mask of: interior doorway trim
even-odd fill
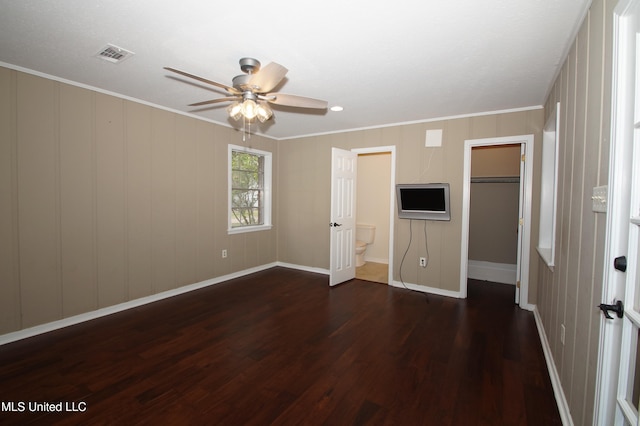
[[[523,203],[522,248],[518,266],[521,272],[520,297],[519,306],[524,309],[533,310],[534,306],[528,303],[529,268],[532,218],[531,211],[534,147],[534,134],[503,137],[465,140],[464,153],[463,187],[462,226],[460,276],[460,298],[467,298],[468,256],[469,234],[470,198],[471,168],[471,156],[472,148],[476,147],[521,144],[525,144],[525,161],[520,164],[524,169],[524,179],[523,192],[519,195]]]
[[[396,167],[396,145],[391,146],[383,146],[363,148],[357,148],[350,150],[353,152],[359,154],[386,153],[390,153],[391,157],[390,174],[390,182],[389,225],[389,238],[388,257],[389,261],[388,268],[388,282],[390,286],[393,282],[393,271],[394,253],[393,249],[394,245],[394,229],[395,207],[395,189]]]

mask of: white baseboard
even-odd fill
[[[473,260],[468,260],[468,278],[480,280],[514,285],[516,284],[517,270],[517,265]]]
[[[314,267],[310,267],[302,265],[293,264],[284,262],[276,262],[274,266],[278,266],[293,269],[309,272],[317,273],[327,275],[331,274],[329,273],[331,272],[327,269]]]
[[[530,304],[530,303],[528,304],[520,305],[520,308],[533,312],[536,308],[536,305],[534,304]]]
[[[403,283],[399,281],[392,281],[389,285],[400,288],[404,288],[421,292],[431,294],[455,298],[461,298],[460,292],[419,285],[408,283]],[[276,262],[276,266],[287,267],[287,268],[296,269],[309,272],[313,272],[328,275],[331,273],[328,269],[309,267],[302,265],[293,264],[282,262]]]
[[[461,295],[459,291],[455,291],[447,290],[431,287],[420,285],[408,283],[403,283],[399,281],[393,281],[389,284],[394,287],[403,288],[420,292],[437,295],[455,298],[461,298]]]
[[[389,285],[399,288],[403,288],[417,291],[425,293],[455,298],[461,298],[460,292],[453,291],[436,288],[408,283],[403,283],[399,281],[392,281]],[[285,267],[309,272],[313,272],[328,275],[331,273],[328,269],[308,267],[306,266],[281,262],[276,262],[276,266]],[[369,260],[373,262],[376,260]]]
[[[276,262],[255,267],[181,287],[133,300],[81,314],[59,320],[9,333],[0,336],[0,346],[9,343],[77,324],[154,302],[220,283],[226,281],[278,266]]]
[[[555,364],[551,350],[537,306],[534,305],[533,312],[541,343],[547,366],[555,397],[563,426],[573,426],[574,424],[570,412],[567,400],[563,390],[559,375]]]
[[[366,253],[364,259],[367,262],[378,263],[383,264],[387,264],[388,266],[389,260],[387,259],[371,257],[366,256]]]

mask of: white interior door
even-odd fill
[[[599,375],[599,390],[596,424],[639,425],[640,387],[640,353],[639,349],[640,315],[640,274],[638,270],[640,259],[640,104],[639,66],[640,0],[622,0],[616,9],[614,63],[614,101],[612,123],[613,133],[609,180],[607,243],[605,262],[605,283],[603,294],[605,300],[601,306],[607,314],[601,325],[601,337]]]
[[[640,409],[640,351],[639,344],[640,322],[640,275],[637,266],[640,261],[639,244],[640,213],[638,199],[638,190],[636,184],[635,197],[635,210],[630,217],[629,242],[627,261],[625,298],[623,319],[622,340],[618,381],[616,424],[625,424],[640,425],[638,413]],[[638,146],[637,128],[636,130],[636,146]],[[636,154],[636,165],[638,163]]]
[[[331,186],[330,249],[330,277],[329,284],[332,286],[355,278],[355,247],[356,203],[357,153],[332,147]]]
[[[621,26],[627,47],[626,51],[629,56],[627,64],[629,83],[629,106],[632,112],[629,116],[634,118],[627,124],[628,128],[621,136],[628,139],[625,143],[631,145],[632,161],[627,173],[629,181],[629,208],[627,216],[628,239],[626,254],[617,257],[618,263],[616,268],[625,274],[625,284],[624,309],[618,385],[616,424],[626,424],[639,425],[640,393],[640,352],[638,347],[640,324],[640,275],[638,270],[640,234],[640,158],[639,148],[640,144],[640,65],[640,1],[632,1]],[[620,261],[625,258],[624,266]]]

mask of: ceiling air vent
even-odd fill
[[[94,55],[94,56],[112,63],[119,63],[130,57],[134,55],[134,53],[125,49],[109,44]]]

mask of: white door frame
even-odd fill
[[[630,202],[629,197],[631,184],[627,176],[632,166],[632,147],[622,136],[633,124],[634,118],[626,107],[629,101],[628,96],[636,96],[630,85],[630,79],[636,76],[628,76],[627,52],[628,46],[625,39],[622,35],[624,16],[631,6],[634,0],[621,0],[614,11],[612,90],[612,106],[606,226],[602,298],[602,302],[611,303],[615,300],[624,300],[626,276],[613,268],[613,259],[627,251]],[[611,424],[616,415],[617,403],[616,403],[623,321],[619,320],[601,320],[593,423],[597,425]]]
[[[522,236],[522,248],[518,266],[521,277],[519,306],[524,309],[533,310],[533,306],[528,303],[529,266],[530,260],[531,224],[532,218],[531,213],[534,151],[534,134],[513,136],[465,140],[464,154],[462,214],[461,258],[460,271],[460,298],[467,298],[468,257],[469,235],[470,195],[471,169],[471,153],[473,147],[500,145],[525,144],[525,161],[520,163],[524,169],[525,184],[520,197],[524,204],[522,222],[520,229]]]
[[[390,183],[389,224],[389,238],[388,257],[389,261],[388,268],[388,283],[390,286],[393,282],[394,246],[394,223],[396,207],[395,198],[396,156],[396,146],[379,146],[377,147],[373,147],[352,149],[352,152],[359,154],[384,153],[391,153],[391,159]]]

